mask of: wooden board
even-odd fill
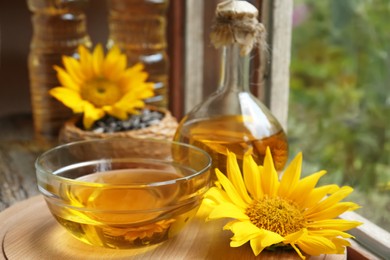
[[[123,250],[108,249],[90,246],[81,242],[74,238],[63,228],[57,223],[50,213],[44,201],[43,197],[39,195],[18,203],[0,213],[0,240],[2,247],[2,252],[0,256],[10,260],[17,259],[81,259],[85,260],[92,259],[173,259],[177,260],[186,259],[300,259],[296,253],[271,253],[265,252],[256,258],[248,245],[237,248],[229,248],[231,232],[222,230],[223,222],[210,222],[206,223],[200,219],[195,219],[176,237],[160,245],[149,249]],[[345,255],[323,256],[313,257],[309,259],[346,260]]]

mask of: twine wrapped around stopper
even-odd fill
[[[230,0],[221,3],[217,6],[215,19],[210,37],[211,41],[217,49],[222,46],[237,43],[240,45],[240,54],[243,56],[248,55],[254,46],[259,46],[261,50],[265,50],[267,45],[265,40],[266,36],[266,31],[264,25],[258,21],[257,17],[258,15],[258,10],[251,4],[245,1]]]

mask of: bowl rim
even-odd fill
[[[171,140],[162,139],[146,138],[132,138],[130,139],[126,137],[111,137],[107,138],[92,139],[77,141],[72,142],[58,145],[49,149],[38,156],[34,163],[37,177],[39,181],[40,175],[57,180],[63,182],[71,183],[87,187],[104,188],[112,187],[119,188],[130,188],[151,187],[155,187],[173,184],[190,180],[198,176],[202,175],[211,169],[212,163],[212,159],[210,155],[204,150],[192,145],[184,143]],[[102,143],[107,142],[113,140],[120,140],[133,141],[131,140],[148,141],[161,143],[172,144],[182,146],[192,149],[204,155],[207,160],[204,167],[200,170],[190,175],[172,179],[163,181],[149,182],[140,182],[133,184],[119,184],[105,183],[91,182],[75,179],[73,179],[57,175],[55,172],[65,167],[60,168],[55,171],[49,171],[40,165],[40,161],[45,157],[54,152],[58,150],[73,146],[81,145],[87,143],[95,143],[97,142]],[[158,161],[157,159],[152,161]]]

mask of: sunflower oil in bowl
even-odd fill
[[[102,247],[123,249],[141,247],[158,244],[176,235],[196,213],[204,194],[210,186],[210,176],[211,158],[206,152],[193,146],[172,141],[141,138],[115,137],[74,142],[58,146],[47,151],[38,157],[35,164],[39,190],[44,195],[49,209],[58,222],[75,237],[86,243]]]
[[[57,196],[47,196],[46,200],[50,210],[60,224],[66,228],[75,237],[89,244],[111,248],[132,248],[156,244],[164,241],[177,234],[190,219],[195,215],[200,202],[200,195],[207,189],[198,187],[205,184],[200,181],[177,181],[177,179],[193,173],[191,169],[176,166],[174,167],[160,167],[153,169],[140,167],[136,169],[120,169],[97,172],[76,178],[77,182],[62,183],[56,191],[49,183],[44,188]],[[60,176],[73,178],[81,174],[80,168],[75,169],[69,168],[60,170],[56,174]],[[94,166],[89,165],[82,168],[82,173],[91,170]],[[88,186],[79,184],[79,181],[93,184]],[[155,183],[149,186],[145,183]]]

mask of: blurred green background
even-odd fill
[[[304,0],[296,0],[294,7],[290,97],[288,131],[290,142],[290,151],[293,156],[302,150],[304,159],[303,172],[307,174],[323,169],[329,173],[321,179],[322,184],[333,182],[342,185],[350,185],[356,189],[348,199],[363,205],[357,212],[390,232],[390,0],[330,0],[326,1]]]

